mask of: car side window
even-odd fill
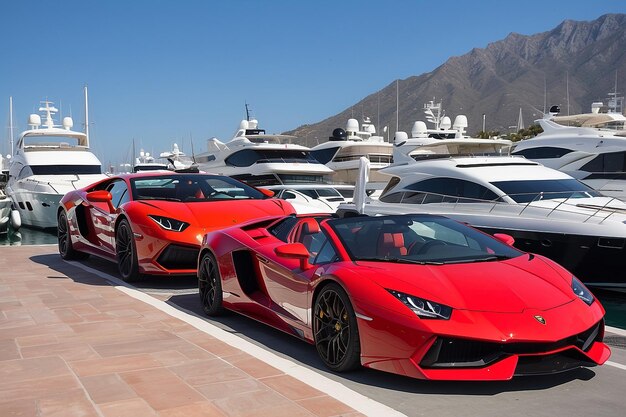
[[[338,255],[333,246],[322,232],[323,237],[323,241],[321,242],[321,246],[317,255],[311,263],[314,264],[322,264],[336,261],[338,259]]]
[[[107,191],[111,192],[112,198],[112,204],[116,209],[122,204],[130,200],[130,198],[126,184],[124,180],[119,180],[112,183],[107,187]]]

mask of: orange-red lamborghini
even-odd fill
[[[118,175],[66,194],[62,199],[58,213],[58,248],[63,259],[79,259],[91,254],[117,262],[120,275],[126,281],[136,280],[145,274],[162,275],[184,275],[196,273],[197,259],[202,238],[207,232],[259,217],[293,214],[295,209],[286,201],[271,198],[272,192],[254,188],[229,177],[200,173],[145,172]]]

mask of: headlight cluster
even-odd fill
[[[387,291],[390,293],[403,303],[417,315],[421,318],[434,319],[441,319],[448,320],[450,317],[452,312],[452,308],[448,306],[400,292],[398,291],[388,289]]]
[[[580,280],[573,276],[572,279],[572,289],[575,294],[584,302],[588,305],[592,304],[594,300],[594,297],[590,291],[584,286]]]
[[[147,215],[160,226],[164,229],[170,231],[181,232],[186,229],[189,225],[189,223],[166,217],[162,216],[152,215]]]

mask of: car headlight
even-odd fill
[[[189,223],[166,217],[162,216],[152,215],[147,215],[160,226],[164,229],[170,231],[181,232],[186,229],[189,225]]]
[[[434,319],[441,319],[448,320],[450,317],[452,312],[452,308],[448,306],[424,299],[397,291],[388,289],[388,291],[421,318]]]
[[[580,280],[573,276],[572,277],[572,284],[571,284],[573,292],[584,302],[588,305],[592,304],[594,300],[594,297],[590,291],[584,286]]]

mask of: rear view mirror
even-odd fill
[[[513,246],[515,242],[515,239],[510,235],[502,233],[496,233],[492,236],[501,242],[506,244],[510,246]]]
[[[300,260],[300,268],[303,270],[308,269],[309,265],[308,259],[310,255],[306,247],[301,243],[291,243],[279,246],[275,248],[275,253],[280,257],[290,259],[296,259]]]
[[[87,193],[86,198],[91,203],[107,203],[107,207],[112,214],[115,210],[112,204],[112,197],[111,193],[105,190],[98,190]]]
[[[276,194],[274,192],[268,189],[262,188],[258,188],[259,191],[267,197],[272,197]]]

